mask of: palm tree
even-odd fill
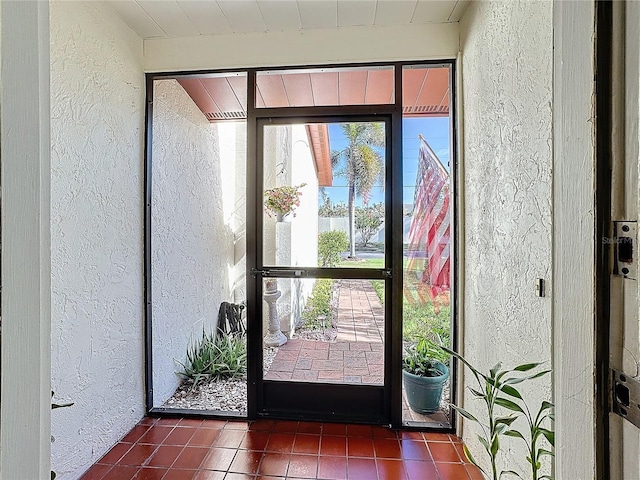
[[[384,123],[346,123],[341,125],[344,135],[349,143],[344,150],[331,152],[332,168],[340,168],[335,171],[335,175],[344,177],[347,181],[348,187],[349,234],[350,249],[349,258],[355,258],[355,200],[357,195],[367,201],[371,190],[377,181],[384,178],[384,159],[377,149],[384,147],[385,143]]]

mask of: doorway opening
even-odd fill
[[[205,73],[184,75],[156,74],[148,76],[146,271],[147,285],[147,402],[151,414],[294,418],[361,422],[425,428],[451,429],[455,425],[448,404],[455,396],[453,367],[434,408],[415,407],[402,380],[403,359],[421,340],[452,347],[455,343],[454,255],[455,169],[453,106],[453,62],[426,62]],[[218,374],[200,367],[223,348],[225,371]],[[213,399],[221,391],[231,399],[228,403],[194,400],[200,393]],[[449,366],[445,355],[436,358]]]

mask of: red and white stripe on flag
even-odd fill
[[[450,195],[449,174],[435,154],[421,136],[416,187],[414,198],[414,209],[409,231],[409,239],[411,255],[414,259],[423,256],[424,260],[420,283],[429,286],[428,293],[434,298],[450,289],[450,216],[449,211]]]

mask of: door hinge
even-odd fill
[[[614,267],[613,274],[622,276],[627,279],[636,280],[637,278],[637,233],[637,221],[614,221],[614,237],[612,242],[614,247]]]
[[[614,369],[610,369],[611,385],[612,411],[624,418],[640,429],[640,380],[618,371]]]

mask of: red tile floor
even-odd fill
[[[82,480],[224,480],[258,479],[271,480],[283,479],[370,480],[482,480],[480,472],[463,458],[462,444],[458,438],[450,434],[391,430],[383,427],[347,424],[260,420],[251,422],[243,421],[145,418],[83,476]]]

